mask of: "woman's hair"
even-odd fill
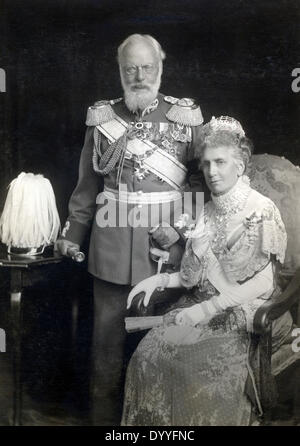
[[[233,149],[233,153],[235,158],[242,161],[246,169],[253,153],[253,144],[251,140],[245,136],[245,134],[239,122],[230,117],[221,117],[216,119],[214,118],[207,124],[203,128],[202,142],[197,146],[195,154],[195,158],[200,161],[200,168],[201,166],[201,161],[204,150],[208,148],[226,147]]]

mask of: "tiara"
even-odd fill
[[[231,117],[225,116],[221,116],[217,118],[213,116],[210,122],[209,123],[209,127],[213,130],[215,131],[220,130],[225,130],[233,132],[237,134],[241,137],[245,137],[245,133],[239,121]]]

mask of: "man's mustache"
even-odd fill
[[[145,84],[135,84],[131,86],[130,89],[134,91],[137,90],[141,90],[145,89],[147,90],[151,90],[151,87],[149,85]]]

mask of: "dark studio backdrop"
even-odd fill
[[[258,153],[266,152],[286,157],[296,164],[300,163],[300,105],[300,94],[292,91],[292,70],[300,65],[300,0],[151,0],[147,1],[139,0],[36,0],[0,2],[1,40],[0,67],[6,70],[6,93],[0,93],[1,110],[0,185],[0,211],[3,206],[8,183],[22,171],[43,173],[53,184],[62,224],[67,216],[67,202],[76,183],[78,163],[85,130],[84,124],[87,107],[97,100],[116,98],[122,95],[116,58],[116,50],[121,41],[132,33],[151,34],[159,41],[167,54],[164,69],[161,91],[167,95],[196,98],[200,104],[206,122],[213,115],[230,115],[240,120]],[[71,356],[71,302],[75,289],[81,303],[80,335],[78,339],[80,363],[86,363],[87,345],[90,335],[90,283],[83,270],[68,263],[56,276],[50,288],[42,286],[28,298],[27,312],[28,336],[24,351],[27,358],[29,382],[37,394],[41,388],[58,397],[66,386],[66,377],[72,375],[73,365]],[[1,271],[1,289],[2,305],[6,306],[7,276]],[[75,367],[83,377],[86,369]]]

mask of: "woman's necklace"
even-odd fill
[[[242,176],[244,177],[239,178],[235,186],[227,193],[219,196],[212,196],[213,209],[208,221],[209,225],[210,238],[211,247],[216,256],[219,258],[228,251],[227,244],[228,226],[233,215],[244,209],[248,196],[251,190],[248,177]]]

